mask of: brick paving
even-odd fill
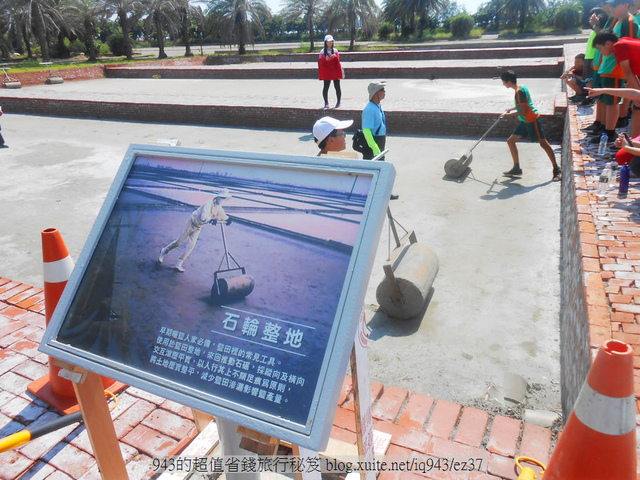
[[[470,458],[482,459],[480,471],[461,473],[382,473],[380,480],[469,479],[477,480],[516,479],[514,457],[521,455],[534,457],[545,463],[549,460],[555,441],[551,430],[511,418],[373,382],[371,388],[374,428],[392,435],[387,456],[423,457],[427,455],[462,460]],[[615,338],[631,343],[635,353],[635,378],[640,379],[640,286],[636,284],[640,269],[640,208],[637,204],[640,192],[633,178],[627,199],[618,199],[613,191],[602,201],[595,197],[597,175],[604,165],[594,154],[595,147],[584,144],[584,134],[578,129],[594,120],[589,111],[570,106],[570,127],[576,200],[581,236],[582,257],[589,323],[590,345],[592,352],[606,339]],[[44,303],[42,289],[0,277],[0,435],[5,436],[16,432],[27,426],[47,421],[58,416],[48,405],[26,393],[26,385],[46,372],[47,357],[36,350],[44,329]],[[178,453],[197,433],[190,409],[135,388],[129,387],[119,394],[119,404],[112,414],[122,453],[131,479],[151,478],[152,457]],[[92,479],[100,477],[86,432],[82,425],[70,426],[0,455],[0,479]],[[332,432],[332,437],[351,443],[355,443],[355,426],[351,377],[346,376]],[[640,381],[636,381],[636,396],[640,398]]]
[[[638,202],[640,195],[636,178],[632,176],[628,195],[625,199],[618,198],[617,190],[609,190],[604,199],[598,199],[595,194],[599,175],[607,161],[613,160],[612,156],[600,159],[597,154],[597,145],[586,144],[586,134],[579,129],[592,123],[595,117],[588,108],[571,106],[570,127],[573,143],[581,146],[574,154],[574,178],[576,186],[576,199],[582,242],[582,254],[589,318],[590,347],[593,355],[602,342],[613,338],[629,343],[634,351],[634,375],[636,379],[636,409],[640,413],[640,317],[640,209]]]
[[[387,473],[380,475],[380,479],[439,479],[444,478],[467,479],[515,479],[514,455],[530,455],[547,462],[553,443],[552,431],[465,406],[373,382],[371,388],[375,429],[392,435],[387,455],[422,458],[426,455],[464,461],[470,458],[483,459],[479,472],[416,475]],[[31,397],[26,388],[30,382],[46,373],[48,357],[38,352],[36,347],[44,331],[43,293],[41,289],[0,277],[0,434],[5,437],[30,425],[35,425],[55,418],[59,415],[42,401]],[[153,474],[152,459],[178,453],[197,433],[190,409],[130,386],[119,394],[119,404],[112,412],[115,428],[131,480],[151,478]],[[86,431],[82,425],[72,425],[0,455],[0,479],[99,479],[97,467]],[[346,376],[331,436],[354,445],[356,440],[351,377]]]

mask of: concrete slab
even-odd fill
[[[246,80],[110,79],[68,82],[58,85],[43,85],[15,90],[0,89],[0,97],[15,98],[39,98],[146,103],[174,103],[184,105],[207,105],[264,106],[306,108],[323,107],[322,84],[319,80],[288,80],[284,79]],[[504,87],[499,79],[452,79],[442,80],[412,79],[389,79],[384,107],[386,111],[430,111],[500,113],[514,105],[514,91]],[[553,115],[555,97],[561,86],[559,79],[522,78],[520,82],[529,88],[537,109],[544,115]],[[370,80],[346,79],[341,82],[342,95],[342,109],[359,111],[368,103],[367,86]],[[329,95],[331,105],[335,103],[335,92],[332,85]],[[170,119],[170,108],[166,114]]]
[[[528,408],[551,410],[559,408],[558,316],[559,310],[559,184],[550,182],[552,169],[538,144],[522,144],[520,157],[525,174],[521,180],[506,180],[500,173],[511,166],[506,143],[486,140],[475,149],[472,174],[458,182],[444,178],[443,162],[468,150],[475,140],[390,135],[388,160],[393,162],[398,172],[395,190],[401,199],[390,204],[395,217],[408,229],[415,229],[419,240],[437,251],[441,264],[430,303],[422,318],[400,323],[376,311],[375,291],[388,250],[388,235],[383,234],[366,300],[371,335],[370,350],[371,374],[374,381],[457,402],[470,403],[481,396],[491,383],[500,383],[506,371],[519,374],[538,387],[538,394],[528,400]],[[5,114],[2,118],[3,134],[10,148],[0,151],[4,184],[0,194],[0,275],[37,286],[42,286],[40,231],[51,226],[60,229],[73,257],[77,258],[129,143],[155,143],[159,139],[177,138],[186,147],[316,155],[317,148],[306,131],[253,130],[85,120]],[[46,88],[64,88],[72,83]]]

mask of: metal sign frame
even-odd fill
[[[131,145],[109,191],[41,343],[40,350],[49,355],[207,413],[232,421],[244,426],[313,450],[321,450],[328,440],[337,403],[352,348],[396,171],[390,163],[315,157],[295,156],[138,145]],[[188,289],[173,290],[180,293],[186,290],[185,299],[161,293],[151,276],[158,275],[171,279],[165,284],[171,287],[190,278],[190,271],[179,273],[147,259],[130,260],[131,251],[143,242],[161,245],[158,235],[169,235],[165,223],[170,225],[168,213],[123,214],[126,199],[131,197],[132,183],[138,182],[138,194],[147,195],[147,202],[157,202],[158,195],[144,188],[177,189],[179,195],[194,195],[192,176],[180,177],[185,172],[181,169],[167,170],[163,162],[189,170],[191,176],[196,169],[229,173],[236,180],[265,181],[264,185],[278,184],[278,178],[284,178],[281,186],[300,178],[300,193],[291,193],[285,188],[280,200],[283,210],[291,209],[289,204],[309,197],[309,181],[314,187],[314,191],[326,192],[330,201],[337,204],[357,193],[353,191],[358,182],[360,205],[355,214],[328,216],[325,210],[292,209],[299,214],[307,213],[304,223],[315,232],[322,229],[327,237],[312,248],[332,248],[340,242],[330,238],[328,218],[349,217],[353,245],[343,251],[335,279],[330,272],[314,283],[332,281],[339,283],[329,294],[332,307],[332,318],[326,318],[325,335],[303,337],[300,331],[298,339],[311,338],[304,346],[309,355],[292,362],[293,343],[272,348],[273,356],[261,355],[272,363],[263,363],[256,351],[253,356],[233,345],[244,346],[248,338],[229,321],[232,312],[242,312],[232,318],[239,322],[247,306],[231,307],[220,304],[213,306]],[[169,306],[164,319],[144,315],[152,304],[157,312],[157,302],[170,302],[214,310],[219,315],[205,324],[197,314],[195,323],[200,330],[187,331],[178,341],[176,324],[189,324],[190,314],[183,316]],[[257,249],[269,257],[265,238],[274,233],[281,235],[281,228],[271,227],[268,234],[252,235],[256,227],[247,219],[252,213],[251,207],[236,207],[226,209],[237,225],[235,232],[243,231],[243,241],[254,246],[245,249],[246,255]],[[227,389],[223,390],[214,374],[204,371],[205,352],[212,361],[205,368],[222,369],[222,364],[212,365],[214,357],[229,367],[230,349],[242,357],[233,357],[233,364],[245,364],[244,381],[248,374],[255,383],[258,370],[272,381],[262,377],[264,390],[271,403],[250,383],[244,384],[244,392],[235,372],[232,377],[229,370],[219,375]],[[295,281],[296,285],[283,284],[283,288],[299,289],[293,301],[305,306],[305,298],[311,304],[318,301],[317,286],[309,281],[317,274],[313,264],[307,269],[301,269],[303,281]],[[177,373],[169,370],[170,361],[160,356],[160,351],[177,360],[176,352],[187,352],[185,345],[193,339],[188,351],[193,352],[200,331],[211,332],[207,344],[212,349],[207,353],[200,342],[199,358],[181,356],[182,367],[178,364]],[[271,186],[267,190],[231,188],[230,205],[269,195]],[[158,175],[170,171],[180,178],[169,181],[140,180],[140,165]],[[298,384],[287,384],[284,372],[275,373],[277,368],[310,371],[308,383],[298,374]],[[294,316],[297,322],[281,320],[284,329],[307,322],[311,330],[322,314],[310,308],[310,313],[301,321]],[[179,212],[182,220],[195,206],[175,199],[174,203],[165,209],[175,218]],[[143,288],[121,271],[134,272],[134,267],[141,271],[140,278],[147,282]],[[312,236],[296,233],[297,249],[303,252]],[[280,242],[277,237],[271,251],[287,251],[292,239]],[[210,196],[228,180],[211,183]],[[143,222],[152,233],[143,238],[139,222]],[[271,321],[268,312],[253,315],[260,320]],[[98,343],[101,334],[89,332],[111,332],[107,340]],[[213,352],[216,345],[219,353],[229,352],[227,360],[220,360],[220,355]],[[255,284],[274,286],[277,282],[270,279]],[[207,243],[201,238],[195,250],[204,249]],[[130,297],[140,294],[134,310]],[[344,188],[347,179],[353,183],[350,193]],[[105,275],[103,270],[111,266],[117,272]],[[157,258],[159,249],[155,246],[148,249]],[[186,366],[193,366],[196,373],[187,375]],[[278,404],[275,392],[285,388]],[[255,349],[268,349],[265,340]],[[200,276],[202,266],[190,270]],[[171,328],[161,325],[163,321],[171,322]],[[220,318],[225,315],[223,308],[227,308],[225,324]],[[250,304],[252,298],[250,293],[244,301]],[[282,223],[290,222],[288,218],[279,217]],[[344,191],[336,193],[339,183]],[[202,388],[206,380],[211,387]],[[267,376],[265,366],[272,368]],[[203,192],[198,189],[197,194],[202,198]],[[231,381],[235,389],[228,389]],[[100,318],[99,311],[107,312]],[[264,268],[254,262],[256,268]],[[104,284],[96,287],[96,281]]]

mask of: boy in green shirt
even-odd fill
[[[507,141],[514,164],[512,169],[504,173],[505,176],[522,176],[522,171],[519,161],[519,155],[516,143],[524,137],[529,137],[532,141],[537,140],[550,159],[553,168],[552,181],[559,181],[561,178],[561,170],[556,161],[553,149],[545,137],[539,113],[534,107],[528,89],[523,85],[518,85],[516,73],[510,70],[502,73],[501,78],[504,86],[515,90],[515,107],[508,109],[501,116],[518,116],[519,123],[514,131]]]

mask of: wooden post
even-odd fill
[[[240,457],[246,453],[241,449],[240,444],[242,437],[238,432],[238,424],[229,420],[224,419],[220,417],[216,417],[222,450],[222,456]],[[226,479],[231,480],[259,480],[260,476],[259,472],[225,472]]]
[[[375,458],[373,431],[373,423],[371,407],[371,400],[367,350],[367,338],[365,313],[363,309],[360,320],[351,356],[352,381],[354,390],[354,403],[358,452],[361,461],[374,462]],[[375,480],[376,475],[375,471],[360,471],[361,480]]]
[[[125,480],[129,479],[105,395],[101,378],[98,374],[85,370],[74,369],[74,373],[82,374],[78,382],[73,382],[75,393],[80,407],[87,432],[89,437],[102,479],[107,480]]]

